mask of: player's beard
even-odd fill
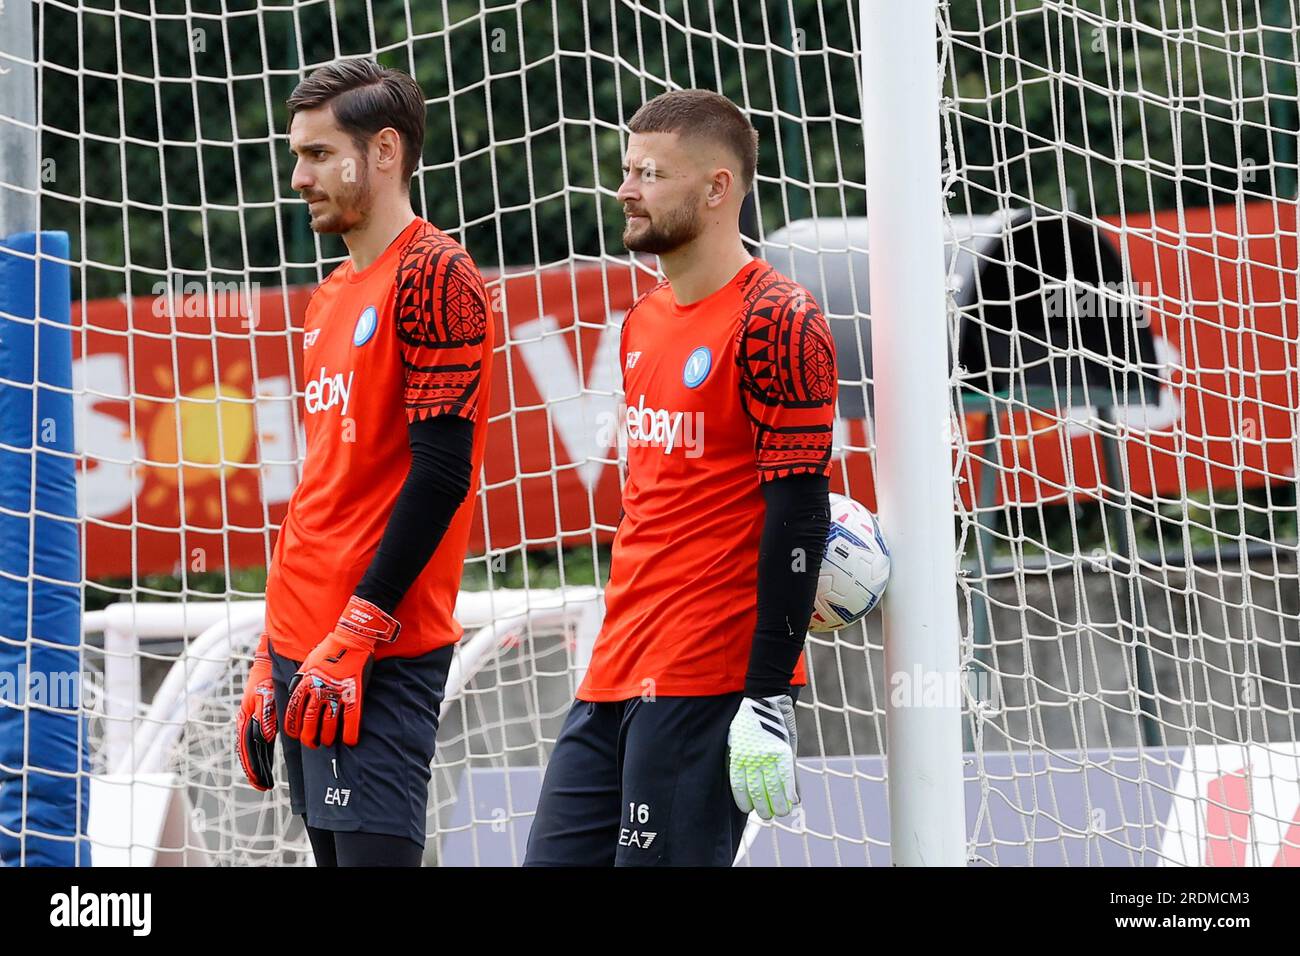
[[[688,201],[676,208],[664,213],[657,222],[647,217],[643,218],[641,225],[635,233],[630,222],[625,228],[622,240],[629,251],[661,255],[670,253],[697,238],[703,229],[698,206]]]
[[[352,183],[341,183],[336,194],[328,197],[332,202],[334,209],[319,216],[314,216],[311,222],[311,229],[318,234],[345,234],[366,223],[369,217],[373,203],[373,197],[369,188],[368,169],[359,163],[359,179]]]

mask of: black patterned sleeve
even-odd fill
[[[437,234],[418,236],[404,252],[397,279],[397,329],[405,378],[404,399],[409,423],[448,413],[474,422],[478,414],[484,341],[489,314],[488,299],[481,275],[464,249],[445,235]]]
[[[834,345],[827,321],[810,293],[791,283],[778,281],[755,297],[741,326],[737,356],[741,366],[741,401],[754,428],[756,463],[762,483],[794,475],[829,475],[837,375]]]

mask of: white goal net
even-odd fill
[[[544,766],[596,635],[620,501],[618,323],[655,268],[623,251],[617,189],[628,118],[665,88],[713,88],[740,104],[761,134],[757,186],[742,223],[755,251],[814,292],[833,326],[840,373],[832,487],[877,510],[871,323],[910,320],[871,312],[862,109],[862,22],[853,0],[368,3],[213,2],[9,3],[0,60],[0,186],[0,611],[0,863],[186,864],[307,864],[312,858],[283,783],[266,796],[248,788],[233,752],[233,718],[261,618],[266,566],[301,462],[302,319],[309,290],[344,259],[342,243],[314,236],[290,181],[284,99],[313,66],[360,55],[412,72],[428,96],[428,132],[412,198],[416,211],[465,243],[486,275],[498,324],[488,449],[458,615],[466,630],[449,683],[430,795],[428,864],[519,864]],[[879,865],[891,862],[884,723],[889,708],[955,700],[962,708],[968,860],[981,865],[1300,865],[1300,590],[1297,573],[1297,0],[965,0],[936,7],[942,176],[907,188],[942,193],[949,312],[953,533],[950,576],[960,604],[959,680],[886,670],[881,618],[808,640],[809,684],[798,700],[801,806],[791,818],[749,827],[740,864]]]

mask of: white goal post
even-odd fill
[[[665,88],[715,88],[743,108],[761,134],[756,186],[741,223],[754,252],[814,292],[833,329],[840,374],[831,486],[875,510],[894,555],[883,612],[807,643],[809,682],[798,701],[800,808],[789,818],[750,827],[738,862],[745,865],[1300,865],[1300,590],[1296,464],[1300,449],[1300,240],[1297,236],[1298,0],[732,0],[303,4],[295,0],[165,0],[32,4],[0,3],[0,857],[0,864],[309,864],[310,850],[280,785],[264,796],[245,784],[231,745],[234,711],[261,618],[266,567],[301,464],[302,318],[309,293],[345,256],[341,243],[313,235],[290,184],[284,99],[312,68],[343,57],[368,56],[413,73],[427,94],[428,132],[412,195],[416,210],[465,243],[486,275],[497,326],[487,451],[458,609],[463,625],[430,787],[427,864],[519,864],[543,770],[597,632],[622,479],[618,345],[622,318],[656,267],[625,252],[617,190],[629,118]]]
[[[887,251],[870,258],[870,282],[876,317],[871,326],[871,348],[875,372],[878,509],[888,520],[891,559],[891,584],[883,604],[885,673],[919,673],[946,686],[956,686],[960,660],[958,612],[951,556],[953,483],[948,426],[951,418],[942,210],[937,185],[940,180],[940,128],[933,107],[939,97],[935,4],[862,0],[862,104],[871,249]],[[886,703],[892,860],[895,865],[963,865],[966,857],[965,799],[962,785],[960,695],[932,702],[891,695]]]

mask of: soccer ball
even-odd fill
[[[876,518],[867,508],[850,498],[832,492],[829,496],[831,518],[809,630],[816,633],[836,631],[859,621],[877,605],[886,588],[890,573],[890,553]]]

